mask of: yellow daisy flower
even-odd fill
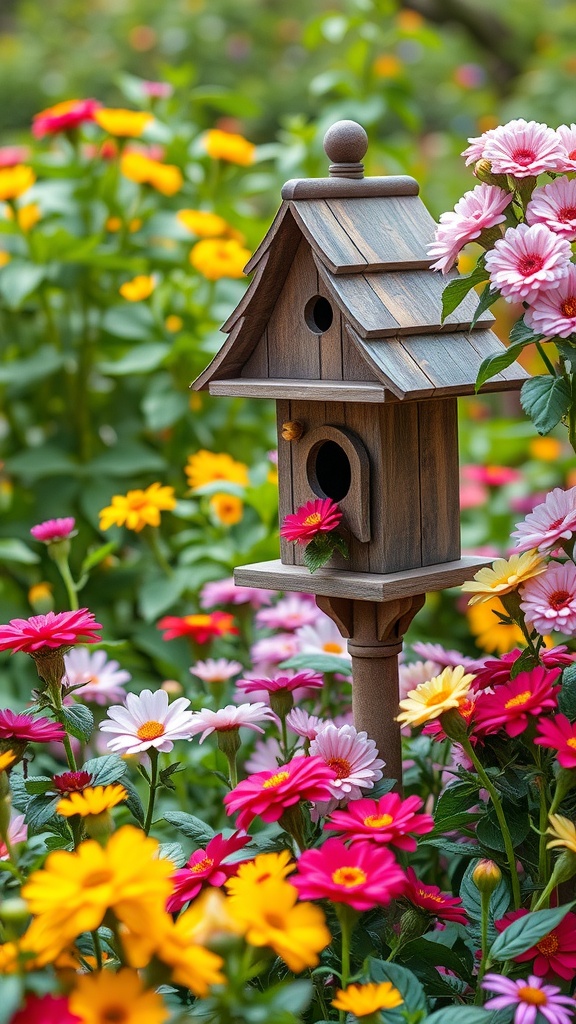
[[[6,251],[0,250],[0,268],[4,267],[9,263],[11,259],[11,255]]]
[[[488,653],[504,654],[516,647],[525,645],[525,638],[519,626],[502,623],[494,613],[506,614],[504,606],[498,598],[493,598],[481,604],[477,604],[468,608],[466,613],[470,629],[476,640],[476,644],[484,651]]]
[[[194,906],[180,914],[175,923],[169,914],[165,913],[157,920],[153,929],[135,923],[134,927],[121,933],[124,952],[132,967],[142,968],[147,966],[153,954],[171,969],[173,983],[189,987],[195,995],[205,997],[212,985],[224,984],[226,980],[221,970],[224,964],[222,958],[200,944],[197,937],[200,923],[198,910]]]
[[[32,186],[36,180],[36,176],[32,168],[28,166],[19,164],[12,167],[0,169],[0,200],[12,200],[18,198]]]
[[[71,942],[70,937],[64,934],[61,928],[53,925],[45,919],[41,917],[32,920],[24,934],[16,941],[10,941],[0,945],[0,975],[4,975],[19,973],[24,970],[34,970],[45,965],[55,963],[59,958],[62,952]]]
[[[338,990],[332,1004],[337,1009],[351,1013],[360,1018],[384,1009],[393,1009],[404,1003],[400,992],[388,981],[380,983],[352,984],[345,989]]]
[[[164,325],[167,330],[171,333],[175,333],[182,330],[184,323],[183,319],[179,316],[175,314],[170,314],[165,320]]]
[[[244,504],[241,499],[233,495],[219,494],[213,497],[210,502],[210,506],[216,518],[222,525],[231,526],[241,521],[243,516]]]
[[[114,495],[111,500],[111,505],[100,511],[100,530],[107,530],[111,525],[124,526],[139,533],[147,524],[157,528],[160,524],[160,512],[173,510],[177,504],[173,487],[163,486],[156,481],[145,490],[138,490],[128,491],[126,495]]]
[[[226,220],[220,216],[212,212],[192,209],[182,209],[177,212],[177,218],[181,224],[194,234],[201,238],[213,238],[227,234],[229,230],[229,226]]]
[[[204,238],[193,246],[189,257],[191,265],[209,280],[216,281],[225,277],[239,279],[244,276],[244,267],[250,258],[251,254],[237,239],[232,238],[226,239]]]
[[[409,726],[419,726],[439,716],[450,709],[459,707],[466,700],[474,675],[465,673],[465,669],[461,666],[445,668],[441,674],[419,685],[413,690],[409,692],[407,698],[401,701],[399,705],[402,713],[395,720]]]
[[[143,300],[149,297],[155,289],[155,278],[151,275],[139,275],[134,278],[122,284],[119,289],[119,293],[128,301],[135,302]]]
[[[256,147],[240,134],[226,132],[219,129],[213,129],[206,132],[203,142],[206,152],[214,159],[220,159],[243,166],[248,166],[254,163]]]
[[[140,137],[147,126],[154,120],[153,116],[149,113],[124,109],[100,108],[94,112],[94,119],[102,129],[111,135],[126,137]]]
[[[15,754],[13,750],[10,749],[0,752],[0,771],[4,771],[13,765],[17,759],[17,755]]]
[[[495,560],[491,568],[485,567],[479,570],[475,575],[473,581],[467,581],[461,586],[462,591],[475,595],[469,600],[470,605],[489,600],[499,595],[507,594],[517,589],[521,583],[542,573],[546,570],[547,564],[544,558],[535,549],[519,554],[513,554],[508,560],[501,558]]]
[[[288,850],[283,850],[278,853],[259,854],[253,860],[240,864],[236,875],[225,882],[227,891],[230,897],[244,896],[260,884],[269,880],[284,881],[288,875],[296,869],[296,865]]]
[[[547,843],[547,848],[563,847],[576,854],[576,824],[561,815],[555,814],[549,814],[549,820],[552,827],[547,829],[547,833],[554,837],[551,841]]]
[[[18,224],[22,231],[26,232],[32,229],[38,222],[41,218],[41,212],[38,203],[29,203],[17,208],[16,215]]]
[[[219,480],[235,483],[245,487],[249,485],[248,468],[244,463],[235,461],[231,456],[225,453],[213,453],[203,449],[190,456],[184,469],[190,487],[194,489]]]
[[[83,791],[73,792],[67,797],[60,800],[56,807],[56,812],[68,818],[77,814],[83,817],[101,814],[127,799],[127,792],[121,784],[112,784],[106,786],[86,787]]]
[[[184,180],[180,169],[175,165],[164,164],[159,161],[154,160],[140,153],[127,152],[122,155],[120,165],[121,173],[128,179],[141,184],[148,184],[166,196],[174,195],[181,189]]]
[[[82,1024],[109,1024],[114,1021],[123,1024],[163,1024],[171,1015],[161,996],[150,989],[145,989],[143,981],[136,972],[128,968],[123,968],[117,974],[107,970],[80,976],[69,998],[69,1012],[78,1016]]]

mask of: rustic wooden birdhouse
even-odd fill
[[[356,723],[372,735],[398,778],[399,734],[396,724],[375,723],[375,709],[381,702],[382,673],[388,677],[392,715],[397,703],[397,658],[403,632],[428,592],[461,583],[487,562],[472,555],[461,559],[460,542],[457,396],[473,394],[482,359],[505,348],[490,329],[494,316],[486,311],[471,328],[478,297],[472,291],[442,325],[442,292],[447,280],[431,269],[427,249],[434,236],[434,221],[419,197],[417,181],[405,176],[363,178],[362,159],[367,149],[367,135],[357,123],[343,120],[328,130],[324,145],[331,162],[329,178],[288,181],[282,191],[283,203],[269,232],[245,269],[255,275],[243,298],[223,328],[230,336],[193,387],[218,395],[272,398],[277,400],[280,519],[316,497],[330,497],[340,504],[350,555],[349,561],[337,553],[327,566],[312,575],[303,565],[303,548],[281,539],[281,560],[236,569],[238,584],[315,593],[320,606],[337,621],[353,656]],[[519,389],[528,374],[515,363],[487,382],[482,391]]]

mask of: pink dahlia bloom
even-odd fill
[[[512,194],[498,187],[483,183],[466,193],[456,204],[452,212],[443,213],[440,217],[434,241],[428,248],[428,255],[439,259],[430,269],[440,270],[445,274],[451,269],[460,250],[468,243],[478,238],[482,231],[503,222],[505,218],[503,211],[511,201]]]
[[[513,958],[516,963],[524,963],[534,960],[532,970],[536,976],[544,978],[548,975],[555,975],[569,981],[573,979],[576,973],[576,915],[569,912],[560,923],[535,945]],[[510,924],[530,913],[526,908],[506,913],[503,918],[494,922],[497,931],[502,933]]]
[[[102,625],[96,622],[93,613],[84,608],[79,610],[56,613],[50,611],[45,615],[34,616],[26,620],[22,619],[11,620],[7,625],[0,626],[0,650],[9,650],[33,653],[46,648],[54,649],[71,646],[79,642],[96,642],[101,639],[97,631],[102,629]]]
[[[292,692],[303,688],[315,690],[323,687],[323,677],[319,674],[306,669],[296,673],[289,671],[272,678],[262,677],[244,678],[237,681],[237,686],[240,691],[246,694],[265,691],[269,694],[275,694],[281,692]]]
[[[465,159],[466,166],[477,163],[480,160],[485,158],[485,149],[488,141],[497,129],[489,129],[480,136],[468,138],[469,145],[461,154]]]
[[[563,154],[558,170],[561,171],[572,171],[576,170],[576,124],[572,123],[570,126],[564,125],[559,126],[556,131],[561,143]]]
[[[49,994],[41,996],[30,994],[25,997],[24,1005],[10,1019],[10,1024],[82,1024],[81,1018],[70,1012],[67,998],[63,996],[56,996]]]
[[[345,810],[334,811],[325,824],[324,829],[341,831],[343,840],[352,842],[365,841],[378,844],[390,844],[400,849],[411,851],[417,849],[417,843],[413,836],[428,833],[434,828],[434,820],[430,815],[418,813],[424,804],[419,796],[410,796],[404,800],[397,793],[389,793],[377,800],[363,799],[352,801]]]
[[[476,706],[474,718],[474,730],[477,735],[491,735],[503,729],[512,737],[518,736],[527,728],[531,716],[536,717],[557,707],[557,697],[560,687],[555,684],[561,672],[560,667],[549,671],[539,665],[530,671],[519,673],[514,680],[498,686],[493,694],[484,693]]]
[[[576,768],[576,723],[571,723],[566,716],[559,714],[551,718],[544,718],[538,724],[538,733],[533,742],[537,745],[553,749],[556,753],[557,759],[561,767],[569,769]]]
[[[524,583],[520,589],[522,599],[521,606],[527,620],[542,636],[554,629],[569,636],[576,634],[576,566],[571,562],[562,563],[551,561],[543,574]]]
[[[92,652],[82,647],[77,647],[64,656],[66,675],[63,681],[67,685],[77,687],[75,694],[86,700],[101,705],[108,704],[113,701],[123,700],[125,696],[125,684],[130,681],[131,675],[128,671],[120,669],[118,661],[107,659],[106,651],[100,650]]]
[[[520,224],[515,228],[508,228],[503,238],[496,241],[492,250],[487,253],[485,262],[492,286],[500,291],[508,302],[533,302],[541,290],[559,286],[561,280],[567,273],[571,255],[571,246],[567,240],[559,237],[543,224]]]
[[[299,857],[297,873],[289,880],[298,890],[300,899],[327,899],[333,902],[346,904],[361,912],[388,904],[395,897],[403,892],[406,882],[405,875],[388,849],[361,842],[349,847],[339,838],[330,838],[318,849],[307,850]]]
[[[59,103],[33,116],[32,133],[37,139],[49,134],[54,134],[76,128],[84,122],[93,121],[95,112],[101,107],[101,103],[93,99],[78,100],[74,99]]]
[[[48,742],[60,741],[64,738],[65,732],[63,726],[44,717],[34,719],[29,714],[17,714],[9,709],[2,709],[0,713],[0,741],[7,740],[14,740],[22,742]]]
[[[309,740],[314,740],[319,729],[324,723],[324,720],[314,715],[312,715],[303,709],[294,707],[286,717],[286,723],[289,729],[297,735]]]
[[[41,541],[47,544],[57,541],[67,539],[72,535],[75,525],[75,519],[72,517],[67,517],[48,520],[30,528],[30,533],[36,540]]]
[[[567,490],[557,487],[547,494],[546,499],[534,508],[522,523],[517,523],[512,537],[516,538],[516,550],[525,551],[536,548],[542,552],[556,547],[564,540],[570,540],[576,530],[576,486]]]
[[[433,915],[442,921],[450,921],[465,925],[469,923],[461,899],[442,892],[437,886],[423,884],[417,877],[413,869],[409,867],[406,872],[407,884],[402,895],[413,905]]]
[[[334,772],[320,757],[296,757],[272,771],[265,771],[249,776],[224,797],[224,804],[229,815],[239,812],[237,821],[240,828],[246,829],[255,817],[259,816],[266,822],[278,821],[286,809],[302,801],[315,801],[330,798],[330,784],[334,778]]]
[[[532,975],[525,979],[512,979],[493,973],[487,973],[480,986],[488,991],[498,993],[495,997],[487,1000],[484,1005],[487,1010],[499,1010],[515,1006],[513,1024],[534,1024],[540,1015],[550,1024],[572,1024],[576,1007],[576,1000],[568,995],[562,995],[559,987],[552,985],[544,985],[540,976]]]
[[[379,758],[375,742],[367,736],[366,732],[357,730],[353,725],[345,725],[339,728],[331,722],[327,722],[320,729],[310,745],[310,754],[321,758],[335,773],[335,777],[330,784],[331,797],[339,801],[356,800],[362,796],[364,790],[373,788],[374,784],[382,778],[385,762]]]
[[[139,753],[154,748],[161,752],[168,752],[173,749],[174,741],[182,739],[191,739],[192,734],[193,714],[189,711],[190,701],[186,698],[178,698],[170,704],[167,692],[161,689],[154,692],[144,688],[138,695],[129,692],[126,696],[125,705],[116,705],[109,707],[107,712],[108,718],[100,724],[100,731],[112,735],[107,745],[110,751],[124,755]]]
[[[226,682],[243,671],[243,666],[240,662],[234,661],[230,661],[224,658],[213,659],[198,660],[198,662],[189,669],[190,673],[199,678],[204,682],[209,684],[222,683]]]
[[[212,732],[225,732],[236,731],[240,728],[247,728],[263,735],[264,731],[258,723],[276,721],[276,717],[270,707],[263,703],[259,702],[253,704],[229,705],[216,711],[205,709],[193,713],[190,729],[190,736],[201,734],[199,742],[202,743]]]
[[[200,593],[200,604],[203,609],[209,609],[219,605],[233,604],[231,605],[249,604],[255,608],[270,604],[275,592],[256,588],[236,586],[232,577],[226,579],[209,582],[204,585]]]
[[[550,183],[535,189],[526,210],[526,220],[529,225],[543,223],[558,235],[572,241],[576,238],[576,181],[562,176],[555,179]]]
[[[8,839],[11,847],[27,840],[27,827],[24,814],[19,814],[12,817],[8,827]],[[0,860],[8,860],[10,856],[6,845],[0,837]]]
[[[261,627],[286,631],[292,631],[302,626],[315,623],[321,614],[317,606],[307,598],[303,599],[300,595],[288,594],[285,598],[281,599],[275,606],[258,611],[255,620],[257,625]]]
[[[241,861],[228,862],[226,859],[250,843],[250,836],[240,831],[236,831],[226,840],[221,833],[212,838],[206,848],[195,851],[183,868],[176,871],[171,877],[173,891],[167,902],[166,909],[171,913],[180,910],[186,903],[195,898],[204,886],[221,887],[231,877],[236,874]]]
[[[558,284],[540,291],[525,314],[525,321],[535,332],[551,337],[556,336],[564,338],[576,332],[576,265],[569,263],[565,277]]]
[[[342,513],[337,504],[329,498],[322,499],[318,498],[309,502],[297,509],[296,513],[285,516],[280,531],[281,536],[292,542],[307,543],[319,534],[331,532],[337,528],[342,518]]]
[[[532,121],[528,122],[521,118],[498,127],[492,131],[484,146],[483,157],[490,161],[493,174],[509,174],[517,178],[536,176],[546,171],[554,171],[558,169],[565,155],[561,140],[553,129],[544,124]]]

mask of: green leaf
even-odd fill
[[[31,798],[28,803],[26,809],[26,822],[30,832],[35,834],[42,830],[49,820],[55,816],[55,809],[61,797],[57,796],[49,799],[42,795],[36,795]]]
[[[151,343],[146,345],[137,346],[118,360],[110,361],[102,361],[98,363],[96,368],[101,374],[111,376],[133,375],[147,373],[158,368],[170,351],[170,345],[162,343]]]
[[[0,1001],[0,1024],[7,1024],[12,1018],[21,1005],[22,999],[22,982],[21,977],[7,977],[5,976],[2,981],[2,997]]]
[[[550,432],[569,411],[571,403],[571,390],[569,381],[564,377],[554,377],[546,375],[532,377],[524,383],[521,390],[520,397],[522,408],[531,419],[539,434],[544,435]]]
[[[186,568],[176,569],[172,576],[165,576],[155,575],[147,579],[141,587],[138,594],[138,607],[143,618],[148,622],[153,621],[163,612],[176,602],[184,590],[189,586],[190,574]]]
[[[438,942],[433,942],[421,937],[407,943],[401,947],[401,951],[398,955],[402,961],[416,960],[434,967],[445,967],[453,971],[465,980],[470,980],[470,972],[467,964],[454,950],[447,946]]]
[[[217,480],[196,488],[192,492],[194,496],[206,496],[211,497],[217,494],[228,494],[243,498],[245,493],[245,488],[238,484],[224,480]]]
[[[509,340],[512,345],[519,343],[523,345],[539,341],[545,336],[534,333],[533,329],[527,326],[523,317],[514,324],[509,333]]]
[[[494,1015],[491,1012],[479,1007],[465,1006],[460,1005],[456,1006],[446,1007],[433,1013],[422,1021],[421,1024],[491,1024]]]
[[[14,562],[22,564],[35,564],[39,562],[40,558],[36,553],[32,551],[20,539],[7,539],[0,539],[0,564],[4,562]]]
[[[181,845],[175,841],[171,843],[163,843],[159,845],[158,855],[160,859],[170,860],[174,865],[177,868],[183,867],[187,859]]]
[[[536,667],[539,663],[538,658],[535,656],[530,648],[526,648],[514,662],[511,667],[510,672],[510,678],[515,679],[518,674]]]
[[[516,957],[535,945],[559,924],[575,904],[571,903],[551,910],[543,910],[532,912],[513,922],[504,931],[499,934],[490,949],[489,956],[491,961],[504,961]]]
[[[80,571],[80,577],[101,563],[106,558],[117,549],[118,545],[117,541],[112,541],[100,546],[86,556],[82,563]]]
[[[474,843],[468,842],[459,842],[440,836],[430,838],[427,836],[419,840],[419,847],[428,845],[438,849],[442,852],[454,854],[465,857],[477,859],[482,852],[480,847]]]
[[[100,455],[85,466],[84,471],[89,478],[97,476],[124,477],[124,476],[133,477],[138,474],[150,472],[164,471],[166,467],[165,460],[154,450],[137,442],[122,442]]]
[[[109,333],[117,337],[141,341],[150,336],[155,327],[153,315],[149,307],[142,302],[137,303],[127,303],[109,308],[102,318],[102,328]]]
[[[123,778],[122,784],[128,793],[128,798],[126,802],[126,805],[140,825],[144,825],[145,818],[143,805],[137,790],[126,778]]]
[[[80,704],[74,704],[70,706],[64,706],[61,710],[61,714],[63,718],[63,723],[68,733],[83,742],[87,742],[90,738],[94,727],[94,719],[91,711],[87,706]]]
[[[469,864],[463,876],[460,888],[460,896],[467,913],[471,921],[479,925],[482,917],[481,900],[481,895],[472,878],[473,873],[479,862],[479,858]],[[503,917],[510,905],[510,890],[507,882],[503,875],[491,896],[489,907],[489,939],[495,938],[496,932],[493,922]]]
[[[352,673],[351,662],[344,658],[336,655],[322,654],[316,654],[311,652],[296,655],[281,663],[279,667],[284,668],[309,669],[316,672],[323,673],[332,673],[336,672],[350,676]]]
[[[54,788],[52,778],[40,776],[38,777],[28,777],[25,781],[26,792],[32,795],[42,795]]]
[[[480,296],[479,302],[471,322],[470,329],[473,329],[481,315],[500,298],[501,294],[499,290],[491,288],[489,284],[487,284]]]
[[[126,762],[117,754],[109,754],[88,760],[80,769],[90,773],[92,777],[92,785],[108,785],[117,781],[125,775],[127,767]]]
[[[25,359],[17,359],[7,362],[0,367],[0,384],[8,385],[12,393],[26,392],[33,388],[41,381],[61,370],[65,364],[65,355],[51,345],[41,345]]]
[[[377,982],[389,981],[400,993],[404,1001],[402,1005],[395,1010],[386,1010],[386,1016],[387,1024],[405,1024],[405,1012],[414,1015],[419,1012],[426,1012],[428,1008],[424,991],[421,984],[412,971],[397,964],[370,958],[368,962],[368,971],[370,980]]]
[[[307,543],[304,552],[304,563],[312,574],[329,561],[334,551],[336,545],[328,535],[319,535]]]
[[[441,323],[456,309],[474,286],[488,280],[488,273],[483,265],[477,265],[475,269],[468,275],[464,277],[459,277],[448,284],[444,290],[442,296],[442,312]]]
[[[193,839],[200,847],[204,847],[216,834],[212,828],[200,819],[192,815],[181,812],[168,812],[164,815],[164,819],[174,826],[180,832],[187,837]]]
[[[79,468],[72,458],[55,445],[44,444],[39,447],[31,448],[7,459],[6,467],[13,476],[28,478],[32,480],[52,476],[73,476],[77,474]]]
[[[558,706],[561,713],[563,714],[572,722],[576,721],[576,663],[566,667],[562,674],[562,687],[558,699]]]
[[[0,274],[0,293],[9,309],[14,310],[18,309],[27,297],[33,293],[38,286],[47,276],[48,268],[31,263],[14,257],[2,270]]]
[[[479,369],[475,387],[477,393],[484,383],[502,370],[511,365],[522,351],[524,346],[523,342],[510,346],[503,351],[487,357],[482,361]]]
[[[494,810],[490,809],[480,820],[477,825],[476,834],[478,841],[491,850],[504,853],[505,847],[501,828]],[[505,811],[506,819],[513,846],[518,847],[530,833],[530,818],[523,806],[517,806],[509,802],[503,804]]]

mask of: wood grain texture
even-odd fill
[[[408,196],[419,195],[419,186],[417,181],[409,176],[401,175],[391,175],[380,177],[370,177],[359,179],[336,178],[292,179],[286,182],[282,188],[282,199],[287,200],[313,199],[322,198]]]
[[[361,199],[353,198],[328,200],[328,204],[338,221],[354,241],[372,270],[383,269],[429,267],[432,261],[427,254],[427,247],[434,237],[435,225],[432,217],[418,196],[395,196],[382,199]]]
[[[215,380],[209,384],[209,392],[214,395],[276,399],[284,398],[303,399],[316,402],[354,402],[378,404],[388,400],[391,394],[382,385],[366,381],[354,381],[330,380],[312,381],[283,378],[265,379],[236,378],[228,380]]]
[[[458,559],[461,553],[460,536],[459,473],[458,444],[457,398],[450,398],[418,403],[418,427],[420,454],[420,485],[422,564],[429,565]]]
[[[380,432],[380,454],[372,457],[373,474],[372,499],[378,511],[374,512],[374,523],[380,522],[380,550],[375,543],[370,550],[370,571],[391,572],[421,566],[421,532],[419,474],[418,408],[416,403],[397,403],[382,406],[377,410]]]
[[[276,378],[300,378],[317,381],[320,377],[320,336],[308,328],[303,314],[309,300],[318,294],[318,276],[308,243],[302,239],[273,311],[268,322],[268,355],[270,376]]]
[[[238,585],[259,587],[266,589],[312,593],[329,597],[351,598],[363,601],[385,601],[455,587],[472,578],[480,568],[490,565],[493,560],[471,555],[467,555],[455,561],[388,574],[364,573],[323,568],[312,574],[300,566],[283,564],[280,560],[275,560],[237,567],[234,571],[234,579]]]
[[[351,480],[349,489],[344,497],[338,499],[339,506],[344,516],[347,526],[359,541],[366,543],[371,539],[370,514],[370,464],[367,452],[358,435],[346,428],[330,425],[334,421],[341,420],[344,414],[344,408],[326,410],[326,417],[330,422],[308,431],[298,443],[298,457],[306,467],[307,484],[318,498],[335,497],[325,492],[317,478],[315,468],[317,459],[325,442],[330,441],[336,444],[345,452],[350,466]]]
[[[293,419],[291,404],[288,400],[277,401],[278,460],[279,512],[279,521],[281,525],[286,515],[294,512],[292,484],[292,452],[294,444],[299,443],[284,440],[282,436],[282,424]],[[294,565],[295,551],[294,544],[280,537],[280,547],[282,561],[290,565]]]
[[[284,222],[286,218],[291,219],[292,215],[289,203],[283,202],[279,208],[266,235],[244,268],[244,273],[248,275],[254,270],[265,254],[276,240],[285,226]]]
[[[320,375],[323,380],[345,380],[343,373],[343,347],[346,340],[345,329],[345,323],[341,311],[333,301],[328,290],[322,280],[318,279],[318,294],[330,302],[333,312],[333,322],[329,329],[322,334],[320,340]]]
[[[366,269],[368,262],[356,243],[341,225],[325,199],[312,202],[292,204],[293,214],[304,236],[323,261],[326,261],[335,268],[343,267]]]

